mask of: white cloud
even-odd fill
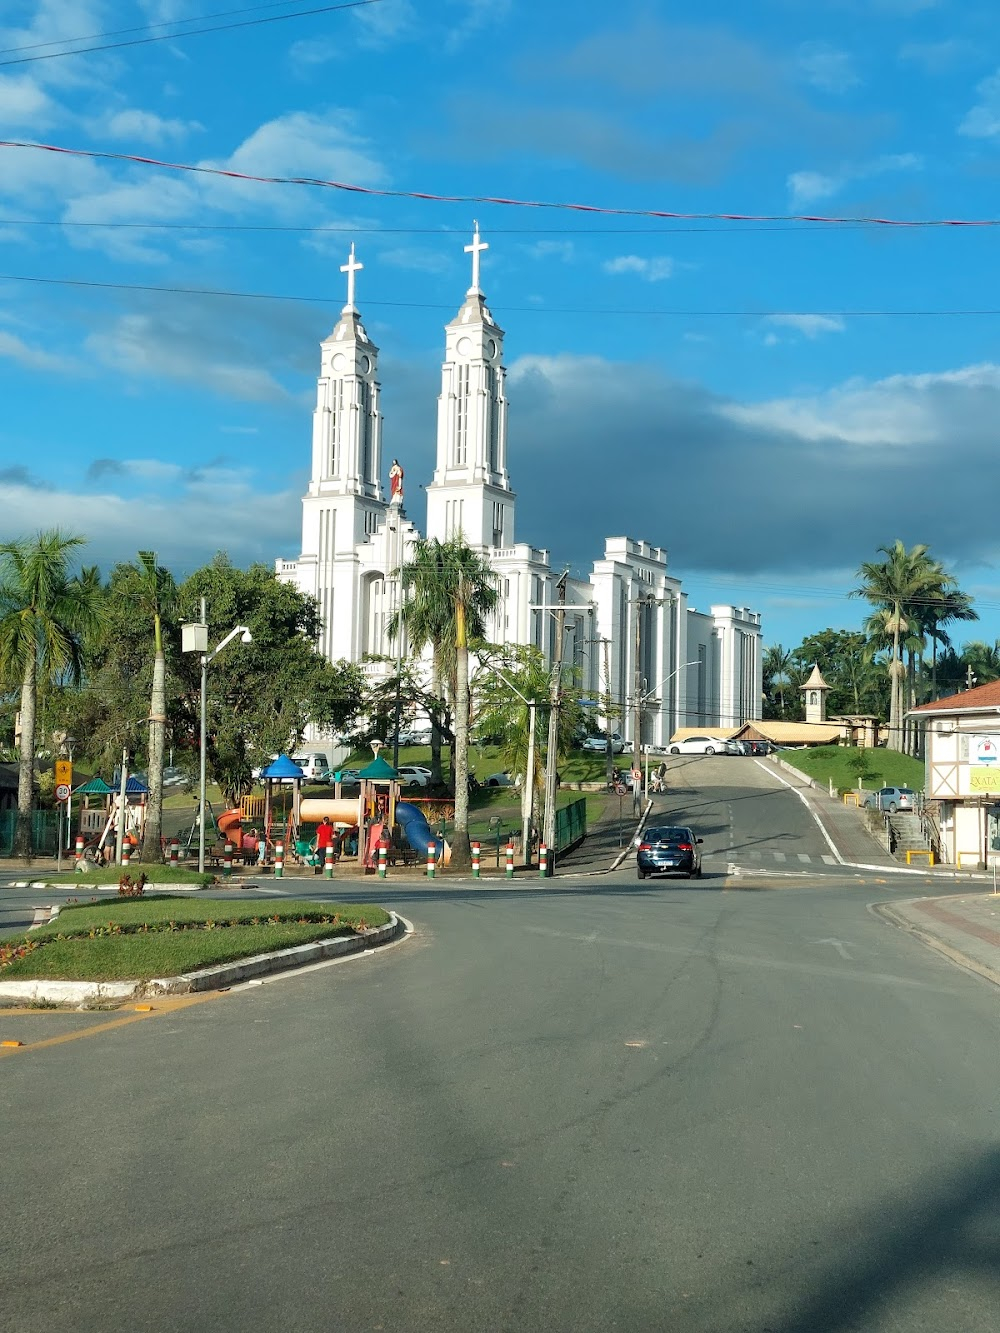
[[[649,282],[656,282],[672,278],[675,268],[674,261],[668,257],[658,257],[649,259],[633,255],[614,257],[603,264],[603,269],[611,275],[634,274]]]
[[[79,490],[43,487],[0,481],[0,506],[6,514],[16,514],[22,531],[58,526],[82,534],[89,540],[83,554],[86,561],[107,568],[118,561],[134,559],[136,550],[154,548],[162,562],[182,574],[208,561],[219,550],[226,550],[238,566],[258,560],[270,565],[278,552],[297,549],[301,506],[300,491],[256,492],[246,479],[228,469],[225,480],[226,504],[219,504],[219,481],[207,478],[188,485],[180,472],[169,481],[150,479],[150,484],[143,485],[138,467],[127,464],[120,469],[123,494],[104,484],[82,502]]]
[[[0,74],[0,122],[7,132],[21,126],[37,129],[49,126],[59,120],[62,112],[35,79],[26,75],[5,76]]]
[[[810,42],[802,45],[799,49],[796,62],[802,78],[812,86],[824,92],[843,93],[859,84],[860,80],[854,69],[851,56],[846,52],[821,42]]]
[[[407,270],[439,274],[447,273],[451,267],[451,259],[445,251],[428,249],[416,246],[403,246],[386,250],[379,255],[378,262]]]
[[[869,179],[888,173],[920,170],[924,165],[922,156],[912,153],[882,155],[869,161],[842,164],[836,173],[822,173],[808,170],[793,173],[786,179],[792,207],[799,208],[833,197],[849,184]]]
[[[977,86],[978,101],[969,111],[963,119],[958,128],[959,133],[969,137],[980,138],[992,138],[1000,136],[1000,68],[994,74],[981,81]]]
[[[821,314],[788,312],[775,314],[767,317],[768,324],[797,331],[810,341],[825,333],[844,332],[845,326],[842,319]],[[770,336],[764,340],[771,346],[777,339]]]
[[[791,174],[788,178],[787,183],[790,193],[792,205],[797,207],[825,199],[837,193],[843,183],[840,178],[813,171],[800,171]]]
[[[921,66],[929,74],[942,74],[975,57],[975,50],[969,43],[956,39],[947,39],[936,42],[910,42],[903,45],[899,53],[899,60]]]
[[[287,390],[265,369],[240,357],[234,347],[229,358],[220,350],[212,351],[212,344],[203,345],[190,328],[167,318],[134,313],[122,316],[109,328],[89,334],[85,344],[87,350],[106,367],[127,376],[144,379],[159,377],[196,386],[225,397],[258,402],[282,402],[290,399]]]
[[[987,363],[949,372],[892,376],[876,382],[853,380],[823,395],[773,400],[765,403],[745,405],[730,404],[721,409],[726,417],[743,425],[788,433],[812,444],[824,441],[869,448],[880,446],[905,447],[945,442],[952,430],[962,431],[968,418],[975,415],[978,403],[995,402],[1000,395],[1000,366]]]
[[[25,369],[41,371],[64,371],[76,369],[71,359],[60,355],[56,355],[30,345],[18,337],[8,332],[0,330],[0,357],[10,359]]]
[[[182,139],[192,133],[203,129],[199,122],[170,118],[163,118],[155,113],[136,108],[127,108],[111,114],[93,125],[92,129],[99,135],[119,140],[135,140],[155,144],[161,144]]]
[[[569,240],[541,240],[526,248],[532,258],[544,260],[549,259],[557,259],[565,263],[572,263],[576,257],[576,250],[574,242]]]

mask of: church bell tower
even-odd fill
[[[437,457],[433,481],[427,488],[427,535],[444,540],[461,533],[472,548],[496,549],[513,547],[515,502],[507,470],[507,402],[504,392],[505,372],[502,361],[503,334],[486,305],[480,282],[480,255],[489,247],[481,239],[477,222],[472,243],[464,248],[472,257],[472,283],[454,320],[446,326],[446,348],[438,407]]]

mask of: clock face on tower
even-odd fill
[[[496,357],[498,350],[497,342],[491,338],[486,341],[486,355],[488,359],[492,359]]]
[[[362,374],[370,373],[372,366],[371,358],[364,354],[362,354],[359,359],[359,367]]]
[[[461,355],[468,355],[472,348],[472,343],[469,338],[463,336],[458,339],[456,346],[457,352]]]

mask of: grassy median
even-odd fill
[[[272,902],[224,899],[181,900],[167,896],[152,897],[66,907],[50,925],[21,937],[0,941],[0,979],[51,979],[97,981],[140,980],[175,975],[321,939],[353,935],[364,928],[385,925],[390,917],[380,906],[294,901]]]

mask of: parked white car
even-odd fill
[[[669,754],[698,754],[705,755],[738,753],[735,746],[723,739],[706,735],[689,736],[682,740],[671,742],[669,749]]]
[[[607,737],[602,735],[586,737],[581,747],[584,752],[603,754],[607,752]],[[613,754],[621,754],[625,749],[625,743],[618,733],[611,733],[611,750]]]
[[[431,770],[419,765],[401,765],[398,770],[401,786],[410,786],[425,787],[429,785],[431,778]]]

